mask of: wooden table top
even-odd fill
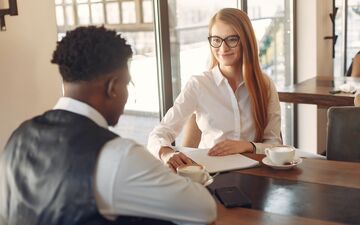
[[[218,206],[218,219],[211,225],[273,225],[345,225],[345,223],[340,223],[329,221],[320,220],[303,217],[295,216],[282,215],[273,213],[269,213],[256,210],[253,209],[241,208],[226,209],[223,205],[219,203]]]
[[[360,189],[360,163],[348,162],[334,161],[330,160],[308,159],[303,159],[303,162],[295,168],[291,170],[275,170],[271,168],[264,165],[261,161],[265,156],[261,154],[243,154],[249,157],[262,163],[260,167],[236,171],[245,174],[250,174],[258,176],[263,176],[282,179],[297,181],[301,181],[322,184],[334,185],[344,187],[355,188]]]
[[[354,106],[354,94],[342,93],[335,94],[331,94],[328,92],[334,88],[334,82],[338,84],[345,83],[345,78],[339,77],[335,79],[331,77],[319,76],[304,81],[294,85],[278,89],[279,99],[282,102],[295,103],[310,104],[314,104],[319,106],[323,108],[327,108],[333,106]]]
[[[218,218],[212,225],[239,224],[256,224],[260,225],[275,224],[300,224],[304,225],[317,224],[321,225],[324,224],[360,224],[360,163],[352,163],[335,161],[312,159],[303,159],[303,162],[295,168],[288,170],[275,170],[261,163],[259,167],[231,172],[222,174],[215,178],[215,182],[209,186],[209,190],[213,192],[217,188],[225,186],[236,186],[241,190],[250,198],[253,203],[252,209],[242,208],[227,209],[222,204],[218,203]],[[246,154],[245,155],[261,162],[264,155]]]

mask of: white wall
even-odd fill
[[[50,108],[56,103],[56,99],[61,95],[61,80],[56,66],[50,63],[51,56],[56,44],[57,36],[54,4],[54,0],[17,0],[19,16],[5,16],[7,31],[0,33],[0,135],[0,151],[1,151],[11,133],[21,122],[38,114]]]
[[[296,8],[297,34],[297,70],[298,82],[317,76],[332,76],[332,62],[331,41],[322,39],[326,36],[331,36],[331,23],[329,15],[332,9],[331,1],[323,0],[302,0],[297,2]],[[326,125],[324,121],[324,110],[317,110],[317,106],[300,104],[298,107],[298,147],[304,150],[312,151],[313,152],[325,150],[325,140],[324,129]]]

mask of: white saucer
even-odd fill
[[[298,158],[294,159],[294,162],[292,164],[288,165],[276,165],[272,163],[270,159],[267,158],[269,157],[266,157],[262,159],[262,162],[266,165],[272,167],[273,169],[284,170],[290,169],[302,163],[302,158]]]

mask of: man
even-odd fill
[[[212,197],[203,186],[173,173],[154,157],[143,147],[130,140],[122,138],[108,130],[108,126],[114,126],[123,112],[128,95],[127,86],[130,80],[128,61],[132,55],[131,47],[117,34],[102,27],[80,27],[68,33],[58,44],[53,54],[52,63],[58,64],[64,87],[64,97],[60,98],[53,109],[23,123],[13,132],[0,158],[0,216],[9,225],[28,225],[129,224],[168,224],[172,221],[177,224],[202,223],[212,222],[216,216],[216,205]]]

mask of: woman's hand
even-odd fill
[[[213,156],[223,156],[227,155],[236,154],[247,152],[252,152],[253,150],[253,146],[250,142],[246,141],[245,141],[225,140],[218,143],[213,147],[209,150],[208,155]]]
[[[160,158],[172,171],[176,173],[176,169],[180,166],[185,165],[192,165],[193,163],[191,159],[181,152],[177,152],[172,149],[173,148],[167,147],[161,147],[160,152]]]

